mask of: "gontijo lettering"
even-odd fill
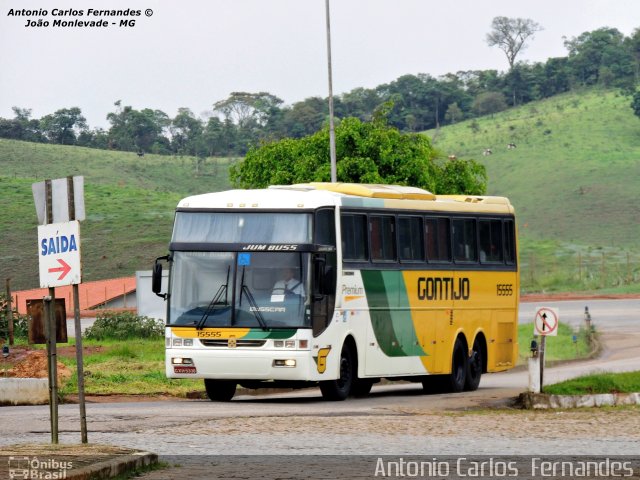
[[[470,297],[470,282],[469,278],[459,278],[456,283],[454,277],[419,277],[417,281],[417,295],[420,300],[468,300]]]
[[[41,239],[41,255],[44,256],[68,252],[76,251],[78,250],[77,241],[74,234],[68,235],[63,235],[45,238]]]

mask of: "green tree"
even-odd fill
[[[107,119],[111,124],[108,134],[109,138],[109,148],[128,151],[138,151],[160,153],[170,153],[170,142],[163,134],[164,130],[168,128],[171,122],[169,117],[163,112],[159,110],[145,109],[138,111],[129,106],[121,107],[121,101],[115,102],[116,112],[112,112],[107,115]]]
[[[8,119],[0,118],[0,137],[37,142],[45,142],[46,140],[42,133],[39,119],[31,119],[31,109],[21,108],[14,106],[12,109],[14,113],[14,119]]]
[[[464,114],[456,102],[450,104],[447,108],[444,119],[451,124],[453,124],[463,119],[464,118]]]
[[[635,81],[637,84],[640,80],[640,28],[636,28],[630,37],[625,39],[625,43],[630,53],[634,60],[634,71]]]
[[[486,193],[487,183],[487,176],[485,166],[471,159],[469,160],[453,159],[445,162],[439,165],[439,174],[436,178],[436,187],[435,191],[439,194],[457,194],[482,195]]]
[[[88,128],[85,117],[81,114],[81,109],[77,107],[61,109],[51,114],[41,118],[40,125],[43,132],[52,143],[68,145],[72,145],[76,143],[77,133]]]
[[[575,38],[565,41],[565,45],[569,53],[569,64],[575,77],[579,83],[587,85],[595,85],[604,81],[613,82],[618,86],[629,86],[634,80],[634,66],[635,62],[634,55],[628,46],[630,41],[625,42],[623,34],[614,28],[602,28],[589,32],[585,32]],[[605,78],[600,78],[603,73]]]
[[[326,101],[319,97],[310,97],[301,102],[297,102],[290,108],[283,110],[283,117],[282,121],[284,129],[280,134],[297,138],[312,134],[320,129],[327,118],[328,114],[328,105]]]
[[[465,185],[452,178],[448,183],[438,178],[442,175],[448,175],[454,170],[446,164],[440,165],[435,159],[435,153],[428,138],[424,135],[403,133],[378,119],[371,122],[364,122],[357,118],[350,117],[341,120],[336,127],[337,174],[339,182],[400,184],[420,187],[438,193],[439,185],[446,189],[446,193],[484,193],[480,185],[473,185],[473,191],[450,191],[451,185]],[[230,167],[230,178],[234,186],[245,188],[262,188],[272,184],[288,184],[330,180],[329,138],[328,127],[314,134],[298,139],[285,139],[250,149],[243,162]],[[462,170],[469,168],[469,176],[483,169],[470,162],[460,160],[458,165]],[[457,170],[455,175],[462,175]]]
[[[198,155],[200,146],[202,145],[202,136],[204,128],[201,121],[194,116],[190,109],[186,108],[179,108],[178,113],[171,122],[170,130],[171,132],[171,141],[172,149],[175,153],[193,155]]]
[[[510,18],[502,16],[498,16],[493,19],[491,27],[493,29],[487,35],[486,39],[489,46],[496,46],[503,51],[507,58],[510,70],[514,67],[518,54],[527,47],[526,43],[528,39],[533,37],[536,32],[542,30],[542,26],[530,19],[516,18]]]
[[[507,108],[505,97],[501,92],[484,92],[477,96],[473,103],[472,108],[478,115],[484,115],[497,113]]]
[[[218,112],[223,114],[225,118],[229,119],[241,128],[247,127],[251,121],[264,125],[267,121],[273,109],[277,107],[284,102],[279,98],[267,92],[252,93],[244,92],[232,92],[228,98],[217,102],[213,106],[214,112]]]

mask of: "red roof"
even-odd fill
[[[91,282],[87,282],[79,284],[79,298],[80,310],[86,310],[94,308],[116,298],[124,296],[126,301],[126,296],[136,291],[136,277],[134,276]],[[48,288],[42,288],[40,289],[35,289],[12,292],[13,298],[17,305],[17,309],[20,314],[27,314],[26,300],[39,300],[48,295]],[[73,299],[72,286],[66,286],[62,287],[56,287],[55,292],[56,298],[64,298],[66,310],[68,315],[73,313]],[[129,306],[134,306],[134,299],[132,298]]]

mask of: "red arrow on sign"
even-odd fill
[[[71,270],[71,266],[67,264],[64,260],[60,259],[57,259],[57,262],[62,266],[54,268],[49,268],[48,273],[61,272],[60,277],[59,275],[58,280],[62,280]]]

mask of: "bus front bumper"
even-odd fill
[[[245,351],[236,349],[222,350],[206,350],[180,349],[172,348],[166,352],[166,374],[168,378],[184,378],[244,380],[267,380],[312,381],[320,379],[315,362],[309,350],[291,350]],[[325,373],[321,379],[329,379]]]

